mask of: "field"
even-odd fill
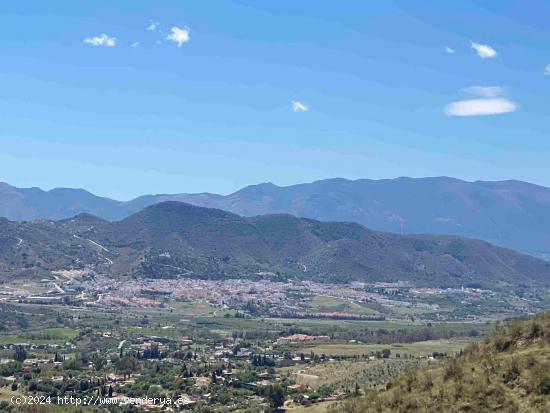
[[[374,360],[336,361],[315,364],[294,366],[290,368],[281,369],[281,372],[288,375],[297,383],[313,389],[318,389],[324,386],[341,392],[351,391],[357,383],[361,388],[365,386],[376,386],[396,377],[403,370],[409,368],[416,367],[422,364],[428,364],[428,360],[404,359],[378,359]]]
[[[78,334],[77,330],[69,328],[47,328],[43,329],[26,331],[17,334],[9,335],[0,335],[0,344],[17,344],[21,343],[36,344],[61,344],[76,338]]]
[[[286,412],[291,413],[327,413],[331,407],[332,409],[339,404],[331,401],[332,402],[320,402],[309,406],[305,406],[297,404],[291,402],[285,405]]]
[[[332,297],[317,295],[306,301],[305,300],[305,305],[314,312],[327,313],[337,312],[373,316],[381,314],[373,309],[368,308],[365,304],[343,299]]]
[[[453,354],[458,352],[473,340],[465,338],[457,338],[459,339],[446,340],[442,339],[417,342],[413,343],[395,343],[390,345],[374,344],[334,343],[327,343],[311,346],[303,347],[298,351],[303,353],[313,352],[316,354],[324,354],[328,356],[358,356],[378,352],[389,349],[394,357],[396,353],[401,355],[405,354],[417,357],[425,356],[430,356],[434,352]]]

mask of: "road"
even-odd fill
[[[92,240],[81,237],[75,234],[73,236],[78,239],[85,240],[93,244],[101,249],[106,252],[109,252],[109,250],[100,244]]]
[[[58,284],[54,282],[53,285],[60,293],[64,294],[65,292]]]

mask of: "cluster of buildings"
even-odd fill
[[[299,334],[296,334],[284,337],[277,338],[277,344],[283,344],[304,343],[322,341],[329,341],[331,337],[323,335],[317,335],[311,336],[313,335]]]

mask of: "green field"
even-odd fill
[[[0,344],[15,344],[19,343],[40,344],[61,344],[74,339],[78,336],[78,330],[70,328],[64,328],[60,327],[58,328],[47,328],[23,332],[16,334],[0,336]]]
[[[366,344],[344,343],[325,343],[317,345],[302,347],[299,351],[306,353],[313,351],[316,354],[324,354],[328,356],[358,356],[375,352],[379,352],[385,349],[390,349],[393,357],[396,353],[407,354],[417,357],[431,355],[434,351],[451,354],[458,352],[472,341],[465,338],[460,339],[444,340],[445,339],[424,341],[414,343],[385,345],[381,344]]]
[[[305,302],[305,305],[314,312],[323,313],[328,313],[337,312],[373,316],[381,314],[373,309],[368,308],[365,304],[343,299],[332,297],[316,295]]]

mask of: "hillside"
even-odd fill
[[[353,223],[322,222],[283,214],[252,217],[243,217],[220,210],[193,206],[178,202],[163,202],[149,207],[123,220],[112,223],[87,214],[82,214],[67,220],[18,223],[5,220],[0,220],[0,270],[3,276],[26,275],[42,276],[53,270],[76,268],[90,268],[97,272],[118,276],[173,278],[184,276],[215,278],[265,276],[316,280],[324,282],[373,281],[411,281],[418,285],[445,286],[482,285],[492,289],[523,285],[548,285],[550,278],[550,263],[480,241],[451,236],[406,236],[374,231]]]
[[[370,390],[362,397],[337,408],[338,412],[358,413],[379,412],[488,412],[550,412],[550,313],[545,313],[526,321],[515,321],[504,327],[498,327],[484,343],[470,345],[460,356],[447,360],[443,366],[421,371],[413,370],[406,373],[396,380],[389,383],[384,391]]]
[[[437,178],[406,178],[375,180],[362,179],[358,180],[332,179],[284,187],[268,183],[250,186],[226,196],[205,193],[199,194],[174,194],[146,195],[127,202],[116,201],[95,196],[83,190],[59,189],[44,192],[37,188],[22,189],[0,184],[0,215],[12,220],[51,219],[63,219],[85,212],[110,220],[119,220],[153,204],[165,201],[180,201],[195,205],[220,209],[244,216],[285,213],[323,221],[357,222],[372,229],[407,234],[449,234],[481,239],[500,245],[543,257],[550,257],[550,189],[520,181],[468,182],[452,178],[441,177]]]

